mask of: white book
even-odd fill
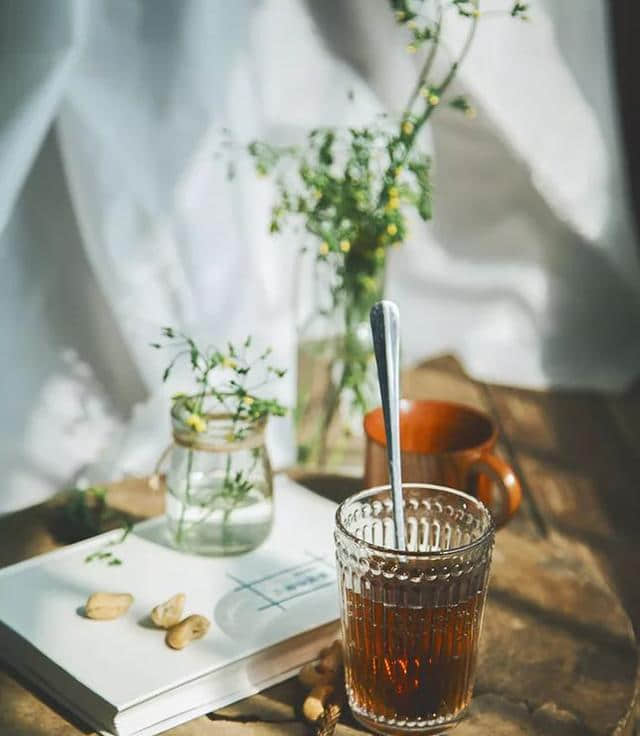
[[[167,544],[164,518],[139,523],[122,544],[110,548],[123,563],[113,567],[101,561],[86,562],[86,557],[121,536],[119,529],[0,570],[0,657],[99,732],[121,736],[150,736],[255,693],[294,674],[337,634],[338,607],[333,544],[334,504],[281,476],[275,483],[275,523],[269,538],[257,549],[244,555],[215,558],[190,555],[174,550]],[[178,652],[165,646],[164,632],[148,625],[150,609],[179,592],[186,593],[185,615],[196,612],[210,618],[209,634]],[[83,606],[88,596],[95,591],[128,592],[136,599],[126,614],[115,621],[96,621],[83,617]]]

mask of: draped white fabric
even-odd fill
[[[386,2],[366,0],[172,0],[168,2],[110,0],[7,0],[0,4],[0,275],[4,419],[0,432],[0,458],[4,472],[0,511],[31,503],[81,476],[100,480],[150,470],[168,437],[166,390],[159,384],[165,357],[147,347],[164,324],[183,326],[214,341],[251,333],[276,349],[276,363],[293,368],[279,395],[292,403],[295,356],[294,279],[297,245],[291,237],[274,241],[266,232],[272,185],[255,177],[249,162],[240,158],[237,177],[230,183],[216,156],[223,126],[237,139],[299,140],[309,126],[365,122],[382,110],[398,112],[412,85],[419,61],[405,53],[403,32],[396,28]],[[537,387],[552,385],[621,389],[640,368],[640,278],[623,177],[604,0],[537,0],[532,8],[533,23],[486,17],[458,80],[458,89],[470,94],[479,113],[475,122],[443,109],[423,142],[432,146],[435,166],[435,219],[429,227],[416,221],[409,243],[391,257],[388,293],[402,308],[404,356],[408,362],[446,351],[456,353],[474,375],[487,380]],[[272,438],[278,465],[291,458],[290,426],[281,421]],[[464,28],[452,18],[447,28],[447,46],[456,49]]]

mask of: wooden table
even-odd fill
[[[448,398],[486,409],[497,420],[502,432],[501,453],[512,463],[524,485],[524,502],[520,513],[497,537],[475,696],[469,717],[453,732],[458,736],[632,736],[637,698],[638,655],[633,630],[640,631],[640,499],[636,480],[640,475],[640,385],[622,397],[586,393],[533,392],[485,385],[468,379],[452,359],[443,358],[406,373],[403,393],[409,397]],[[168,732],[173,736],[299,735],[309,733],[296,712],[302,695],[294,679]],[[0,735],[5,736],[73,736],[91,732],[6,669],[0,671]],[[51,502],[0,518],[0,566],[57,547],[60,542],[53,531]],[[111,487],[108,502],[140,518],[160,513],[163,499],[139,481],[128,481]],[[305,483],[338,501],[359,486],[357,479],[305,477]],[[363,732],[347,713],[335,733],[340,736]]]

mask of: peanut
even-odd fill
[[[210,622],[206,617],[199,615],[191,615],[180,622],[171,627],[167,632],[165,639],[167,645],[171,648],[181,650],[193,640],[199,639],[205,636],[210,626]]]
[[[330,670],[321,669],[320,664],[311,662],[303,666],[298,676],[300,683],[309,690],[318,685],[331,683],[335,679],[336,673]]]
[[[150,615],[152,621],[158,628],[168,629],[180,622],[186,597],[184,593],[178,593],[168,600],[154,607]]]
[[[302,685],[308,689],[321,685],[332,683],[337,679],[342,666],[343,655],[341,641],[335,640],[330,647],[326,647],[321,650],[319,654],[319,660],[306,664],[301,670],[298,676]]]
[[[319,662],[318,669],[322,671],[332,672],[335,676],[342,665],[343,659],[343,655],[342,644],[340,640],[334,640],[334,641]]]
[[[323,715],[325,711],[325,706],[328,699],[334,691],[334,686],[326,684],[314,687],[306,698],[303,705],[303,714],[306,720],[312,723],[317,722]]]
[[[128,610],[134,599],[133,596],[127,593],[116,593],[98,592],[89,596],[85,606],[85,615],[89,618],[97,620],[111,620],[119,618]]]
[[[334,736],[336,727],[342,712],[343,707],[340,703],[330,702],[325,708],[324,713],[316,723],[314,728],[315,736]]]

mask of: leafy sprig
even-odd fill
[[[127,520],[125,522],[122,534],[119,538],[111,541],[95,552],[88,555],[85,559],[85,563],[100,561],[104,562],[109,566],[119,566],[123,564],[122,560],[114,553],[107,548],[122,544],[131,532],[133,528],[132,522]]]
[[[526,21],[530,19],[527,13],[529,9],[529,3],[518,2],[514,2],[511,11],[511,17],[517,17]]]
[[[411,34],[407,50],[413,53],[425,46],[428,52],[404,111],[396,125],[385,122],[344,130],[321,128],[310,131],[304,146],[277,146],[261,141],[253,141],[248,148],[258,174],[274,176],[277,192],[269,224],[271,234],[279,233],[288,225],[298,223],[316,240],[315,258],[333,267],[337,277],[333,291],[334,302],[340,302],[341,293],[348,289],[354,302],[376,289],[389,246],[400,244],[408,236],[408,214],[413,208],[424,221],[431,218],[430,157],[416,147],[420,131],[443,101],[472,118],[476,113],[466,98],[459,96],[447,101],[446,94],[471,44],[479,14],[479,0],[389,0],[397,20]],[[440,43],[445,16],[449,9],[469,20],[468,35],[458,56],[451,60],[449,71],[439,79],[433,77],[432,71],[437,54],[442,51]],[[518,15],[523,11],[524,4],[516,2],[511,13]]]
[[[75,541],[99,534],[117,526],[122,526],[122,533],[120,537],[110,542],[85,558],[85,562],[102,561],[111,566],[121,565],[122,561],[116,554],[107,548],[123,543],[133,527],[133,522],[127,515],[109,506],[107,500],[108,490],[105,486],[96,485],[85,488],[73,488],[64,493],[64,501],[60,509],[61,513],[57,521],[57,526],[62,533],[65,541]]]
[[[274,379],[282,378],[287,372],[274,366],[267,361],[273,350],[269,348],[257,354],[252,354],[250,336],[238,347],[229,342],[224,350],[213,347],[202,348],[193,338],[171,327],[166,327],[161,330],[165,342],[152,343],[152,347],[159,349],[168,348],[173,350],[174,354],[163,374],[163,382],[167,381],[176,365],[182,360],[187,360],[191,369],[195,390],[187,393],[178,393],[173,396],[174,405],[178,405],[186,411],[185,423],[196,432],[205,432],[207,428],[207,417],[211,407],[212,399],[215,408],[231,415],[233,441],[245,437],[251,425],[271,415],[283,416],[286,411],[284,406],[274,398],[265,398],[257,393]],[[260,372],[260,378],[254,379],[256,372]]]
[[[250,142],[248,149],[259,175],[272,175],[278,193],[272,208],[269,229],[272,234],[280,233],[287,225],[299,223],[316,242],[315,257],[333,267],[337,277],[333,291],[334,301],[340,302],[341,291],[349,289],[355,302],[376,287],[378,274],[384,265],[387,248],[401,243],[408,236],[408,215],[413,208],[424,221],[432,218],[430,158],[415,146],[421,130],[433,114],[444,105],[459,111],[473,119],[475,110],[466,98],[459,95],[447,99],[450,87],[471,46],[480,16],[480,0],[389,0],[396,19],[409,33],[408,52],[415,53],[425,48],[425,58],[414,87],[399,121],[394,125],[377,123],[348,129],[320,128],[310,131],[303,146],[277,146],[261,141]],[[457,56],[450,59],[448,71],[439,78],[433,73],[436,57],[446,52],[441,42],[444,25],[450,11],[468,21],[467,35]],[[525,18],[529,3],[514,2],[504,11],[514,17]]]

